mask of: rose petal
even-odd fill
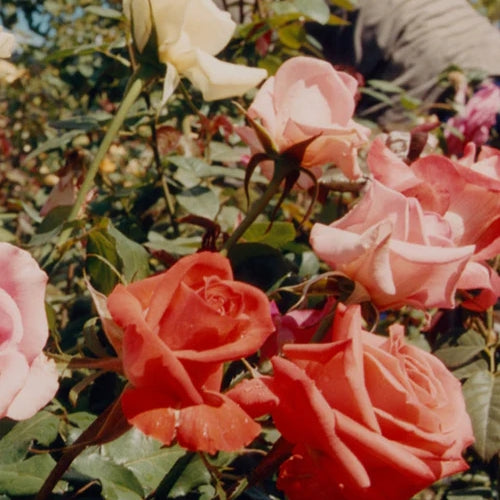
[[[7,417],[17,420],[22,420],[30,418],[51,400],[55,395],[59,387],[58,378],[58,372],[55,364],[53,360],[49,360],[42,352],[31,364],[22,388],[15,396],[6,413]]]

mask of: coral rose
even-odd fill
[[[27,419],[32,416],[52,399],[58,389],[58,375],[54,361],[48,360],[42,351],[48,339],[48,327],[44,304],[44,300],[47,277],[29,253],[6,243],[0,243],[0,330],[0,418],[7,417],[17,420]]]
[[[405,343],[402,325],[391,326],[389,339],[362,330],[359,306],[339,307],[329,338],[324,344],[290,344],[282,347],[286,360],[277,356],[272,359],[274,374],[244,382],[227,394],[255,416],[269,411],[281,435],[293,445],[292,456],[281,465],[277,485],[291,500],[322,499],[364,499],[405,500],[442,477],[465,470],[467,466],[461,455],[463,450],[473,442],[471,423],[466,411],[460,383],[435,356]]]
[[[124,372],[130,383],[122,398],[123,411],[130,423],[168,445],[176,438],[181,445],[189,449],[210,452],[236,450],[246,445],[258,434],[260,427],[248,417],[244,411],[220,392],[224,362],[241,358],[256,352],[274,329],[270,314],[270,306],[265,294],[253,286],[233,280],[232,271],[228,260],[219,254],[203,252],[182,259],[166,272],[126,286],[118,285],[108,297],[108,308],[113,320],[124,330],[120,344],[114,343],[122,359]]]
[[[394,308],[407,304],[422,309],[433,307],[454,307],[454,298],[458,280],[474,252],[474,245],[456,246],[451,239],[451,230],[447,221],[435,213],[424,212],[415,198],[409,198],[373,180],[358,204],[342,218],[330,225],[315,224],[312,229],[310,239],[314,252],[332,267],[360,283],[366,289],[375,305],[381,309]]]
[[[367,128],[355,123],[352,118],[355,108],[355,96],[357,88],[357,80],[345,72],[337,71],[331,64],[314,58],[301,56],[292,58],[282,64],[275,75],[265,81],[247,112],[250,118],[259,120],[281,153],[293,146],[310,139],[314,139],[307,147],[301,161],[303,167],[310,168],[317,178],[321,175],[321,166],[330,163],[341,169],[348,178],[353,179],[362,175],[357,160],[357,148],[367,140],[369,132]],[[242,127],[237,131],[243,140],[248,143],[254,153],[264,150],[254,130],[248,127]],[[269,166],[264,165],[263,171],[268,175]]]

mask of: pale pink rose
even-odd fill
[[[454,307],[454,298],[459,278],[474,252],[474,245],[458,246],[453,243],[450,224],[437,213],[424,212],[416,198],[408,198],[376,181],[372,181],[358,204],[342,218],[330,225],[315,224],[311,232],[310,242],[316,254],[333,268],[343,273],[364,286],[375,305],[382,309],[399,307],[405,304],[419,308],[442,307]]]
[[[44,304],[44,299],[47,277],[29,253],[7,243],[0,243],[0,330],[0,417],[7,417],[17,420],[27,419],[32,416],[52,399],[58,388],[58,376],[54,361],[48,360],[42,351],[48,337],[48,327]]]
[[[437,212],[448,224],[451,230],[450,239],[456,247],[472,245],[476,246],[471,261],[467,266],[467,276],[460,280],[459,289],[485,289],[484,300],[475,299],[477,304],[482,303],[483,309],[495,303],[494,296],[500,293],[494,271],[487,266],[486,260],[494,257],[500,253],[500,151],[494,148],[483,146],[476,162],[476,147],[472,142],[466,146],[463,158],[459,161],[452,161],[441,155],[435,154],[420,158],[408,166],[388,149],[380,139],[376,139],[370,149],[367,161],[370,170],[376,180],[408,197],[417,198],[425,211]]]
[[[469,100],[463,109],[456,115],[448,120],[445,135],[449,154],[461,155],[464,150],[464,146],[469,142],[473,142],[477,145],[485,144],[489,138],[491,127],[496,123],[496,115],[500,110],[500,89],[494,82],[488,82],[483,85]],[[459,137],[453,129],[459,132],[463,137]]]
[[[357,160],[357,150],[368,138],[369,130],[353,121],[352,117],[355,109],[355,97],[358,85],[356,79],[344,72],[336,70],[331,64],[313,57],[293,57],[281,65],[276,74],[265,81],[249,109],[248,114],[252,119],[258,120],[267,131],[280,153],[297,144],[312,138],[316,138],[307,147],[301,162],[302,167],[310,168],[317,177],[321,175],[321,166],[330,163],[341,169],[348,178],[353,179],[362,175]],[[244,141],[248,143],[254,153],[264,150],[254,130],[244,126],[237,131]]]

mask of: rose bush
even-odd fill
[[[181,445],[189,449],[209,452],[237,450],[247,444],[258,434],[260,427],[248,417],[244,411],[220,392],[224,362],[241,358],[256,352],[273,330],[269,303],[264,293],[252,286],[242,282],[234,281],[229,261],[219,254],[204,252],[182,258],[166,272],[126,286],[118,285],[108,297],[108,308],[113,319],[124,331],[119,343],[114,336],[113,342],[122,360],[124,372],[130,383],[122,397],[123,411],[130,423],[150,435],[169,445],[176,437]]]
[[[293,444],[292,456],[281,465],[277,484],[291,500],[320,499],[372,499],[405,500],[440,478],[467,469],[467,465],[461,456],[462,451],[473,442],[471,423],[465,409],[460,383],[435,356],[405,343],[403,326],[392,325],[388,339],[363,330],[359,306],[339,307],[326,344],[288,344],[282,347],[285,359],[278,357],[272,359],[274,374],[246,381],[227,394],[255,416],[270,412],[278,429],[286,440]]]
[[[48,327],[44,302],[47,277],[29,253],[7,243],[0,243],[0,416],[20,420],[26,419],[32,416],[52,399],[58,389],[58,373],[54,362],[48,360],[42,351],[48,339]]]
[[[420,158],[408,166],[388,149],[381,139],[376,139],[370,149],[367,160],[369,168],[375,179],[406,196],[418,199],[424,210],[435,212],[445,220],[449,226],[449,238],[455,246],[463,246],[474,245],[474,252],[471,261],[467,265],[458,285],[459,289],[483,289],[479,296],[466,302],[467,306],[477,309],[483,309],[492,305],[500,294],[500,280],[494,271],[487,265],[486,260],[493,258],[500,253],[500,151],[484,145],[476,160],[476,147],[472,142],[466,146],[463,158],[459,161],[452,161],[438,154],[433,154]]]
[[[370,295],[372,301],[382,310],[407,304],[421,309],[433,307],[453,307],[456,288],[461,275],[474,252],[474,245],[456,246],[451,239],[451,232],[448,222],[436,213],[424,212],[418,201],[386,187],[377,181],[372,181],[359,203],[343,217],[330,225],[316,223],[311,230],[310,241],[315,253],[332,267],[360,283]]]
[[[357,150],[368,138],[369,130],[352,119],[355,108],[355,96],[358,85],[356,79],[344,72],[338,71],[329,63],[310,57],[294,57],[282,64],[275,75],[266,80],[258,92],[248,111],[249,118],[258,119],[276,145],[275,149],[281,153],[293,146],[313,138],[300,161],[302,166],[310,169],[318,178],[321,174],[321,166],[331,162],[351,180],[362,175],[357,160]],[[264,151],[255,131],[249,127],[242,127],[237,131],[243,140],[250,145],[253,153]],[[270,176],[269,169],[272,165],[264,164],[262,169],[266,175]]]
[[[205,100],[216,100],[240,95],[259,84],[268,75],[264,69],[247,67],[222,61],[214,57],[228,44],[232,37],[236,26],[229,13],[221,10],[210,0],[127,0],[124,9],[132,20],[132,24],[135,44],[139,52],[143,51],[152,33],[156,36],[159,61],[167,65],[163,100],[167,99],[177,87],[181,75],[187,77],[195,87],[201,91]]]

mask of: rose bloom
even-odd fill
[[[361,499],[407,500],[422,489],[443,477],[468,469],[460,453],[474,441],[470,420],[466,411],[460,383],[434,355],[405,343],[403,325],[392,325],[388,338],[363,331],[359,306],[339,307],[328,340],[322,344],[290,344],[283,346],[284,359],[276,356],[272,360],[274,375],[246,381],[227,393],[254,417],[270,412],[277,428],[285,439],[293,445],[292,456],[281,465],[277,485],[291,500],[322,499],[350,500]]]
[[[372,181],[359,203],[343,217],[329,225],[316,223],[311,230],[310,241],[314,252],[329,265],[363,286],[369,294],[374,304],[381,309],[394,308],[407,305],[422,309],[434,307],[452,308],[458,281],[474,251],[474,245],[455,246],[451,238],[451,231],[449,223],[435,212],[424,212],[416,198],[408,198],[376,181]]]
[[[48,360],[42,351],[48,339],[48,325],[45,311],[44,300],[47,277],[29,253],[7,243],[0,243],[0,327],[0,418],[7,417],[17,420],[23,420],[31,417],[52,399],[58,388],[58,373],[54,362]]]
[[[436,212],[448,223],[450,230],[450,238],[455,246],[463,246],[474,245],[474,253],[463,274],[458,285],[460,289],[483,289],[479,296],[463,304],[474,309],[484,309],[495,303],[500,291],[500,280],[493,269],[487,265],[486,260],[493,258],[500,253],[500,151],[484,145],[476,160],[476,147],[472,142],[466,146],[463,158],[455,162],[436,153],[420,158],[408,166],[388,149],[381,140],[377,139],[373,142],[367,158],[368,166],[375,179],[406,196],[418,199],[424,210]]]
[[[266,341],[260,350],[261,357],[269,358],[280,353],[282,346],[288,343],[305,343],[310,341],[324,318],[332,311],[335,303],[335,299],[330,298],[321,309],[296,309],[288,312],[282,315],[279,310],[275,302],[271,302],[271,314],[275,327],[275,331]]]
[[[464,147],[467,143],[472,142],[479,146],[484,144],[488,141],[491,128],[496,124],[496,116],[500,109],[500,89],[494,82],[487,82],[481,86],[479,90],[471,97],[461,112],[456,115],[447,121],[445,131],[448,153],[456,155],[462,155],[464,151]],[[453,129],[459,132],[464,137],[459,137]]]
[[[273,330],[269,303],[264,293],[251,285],[234,280],[228,259],[216,253],[203,252],[181,259],[166,272],[126,286],[118,285],[108,297],[107,305],[112,318],[123,331],[121,342],[112,341],[123,362],[124,372],[130,383],[122,397],[122,408],[129,422],[141,430],[168,445],[175,439],[185,448],[213,453],[219,450],[234,451],[245,446],[259,433],[260,426],[251,420],[243,410],[220,392],[224,362],[241,358],[256,352]]]
[[[264,69],[246,67],[221,61],[213,56],[222,51],[232,38],[236,26],[229,13],[221,10],[210,0],[126,0],[124,4],[124,11],[132,20],[134,39],[138,51],[143,52],[152,32],[151,17],[153,22],[157,43],[159,61],[167,65],[163,99],[165,102],[179,84],[179,75],[188,78],[194,86],[202,92],[204,99],[208,101],[241,95],[258,84],[266,77],[267,73]]]
[[[357,150],[368,138],[369,130],[355,122],[352,118],[355,108],[355,97],[357,89],[357,80],[349,74],[335,69],[330,63],[313,58],[300,56],[292,58],[283,63],[274,76],[267,79],[258,92],[248,111],[249,117],[258,120],[268,133],[280,153],[297,144],[316,137],[307,147],[301,162],[302,166],[311,169],[316,177],[321,177],[321,167],[328,163],[334,163],[350,180],[358,177],[362,174],[357,161]],[[263,148],[254,130],[249,127],[241,127],[237,132],[251,148],[253,153],[262,152]],[[263,165],[263,172],[268,176],[270,165]]]

